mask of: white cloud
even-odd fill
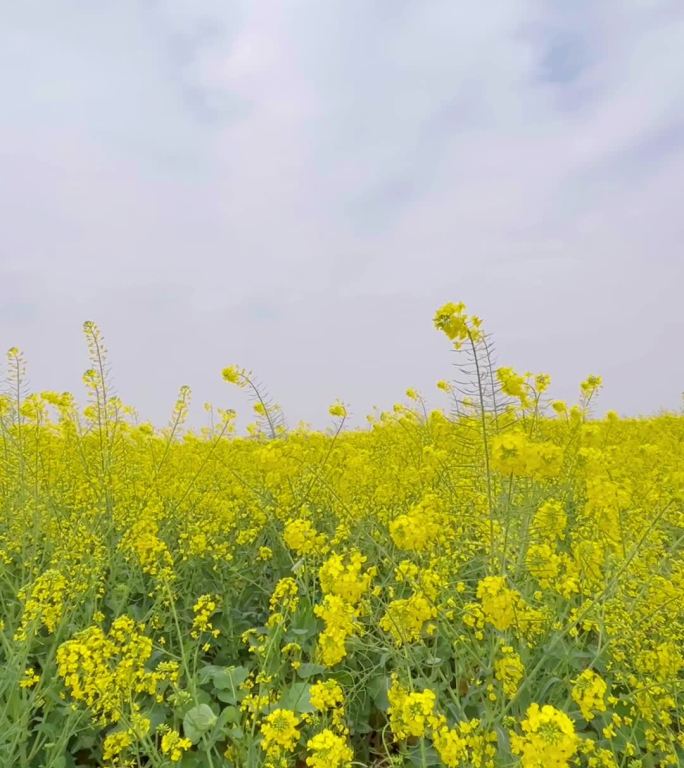
[[[0,199],[5,215],[0,241],[2,340],[26,347],[37,387],[75,388],[83,366],[78,327],[85,318],[98,319],[108,337],[119,389],[145,413],[162,420],[179,384],[192,383],[199,398],[235,399],[217,377],[221,367],[232,360],[254,367],[283,401],[292,419],[323,420],[327,402],[341,395],[361,414],[374,403],[388,405],[410,384],[426,388],[448,371],[449,352],[429,324],[434,308],[445,299],[463,299],[486,318],[506,363],[551,371],[563,396],[590,370],[606,374],[605,405],[633,412],[678,406],[684,365],[672,351],[682,338],[681,180],[684,172],[684,90],[681,84],[684,12],[673,2],[548,5],[499,1],[466,8],[450,2],[235,3],[201,2],[83,4],[62,0],[49,5],[26,2],[8,8],[0,34],[0,81],[8,108],[0,125]]]

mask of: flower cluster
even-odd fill
[[[512,751],[520,757],[520,762],[523,768],[547,768],[551,766],[558,768],[566,768],[577,751],[579,742],[573,723],[565,713],[550,705],[540,706],[534,702],[528,709],[525,718],[521,724],[522,734],[511,732]]]
[[[586,669],[574,680],[572,691],[572,697],[579,707],[583,717],[587,720],[591,720],[597,713],[605,712],[606,708],[606,703],[605,699],[607,691],[607,685],[603,679],[597,673],[590,669]]]
[[[326,768],[443,764],[446,768],[676,766],[684,756],[684,414],[667,413],[636,419],[591,413],[602,382],[594,375],[581,384],[576,402],[552,400],[549,376],[493,367],[489,337],[462,303],[439,308],[434,321],[459,351],[455,380],[438,382],[444,407],[436,408],[413,386],[396,406],[371,413],[365,429],[347,429],[347,406],[334,402],[324,432],[303,424],[290,427],[250,371],[232,365],[224,371],[228,398],[249,397],[257,420],[238,435],[232,409],[205,405],[205,426],[189,423],[190,390],[183,386],[164,428],[143,421],[111,391],[102,335],[87,322],[86,407],[70,394],[27,391],[24,357],[13,349],[6,360],[9,389],[0,394],[0,639],[5,763],[35,768],[81,762],[113,768],[184,765]]]
[[[211,618],[218,608],[218,596],[208,594],[200,596],[193,607],[194,615],[191,632],[192,637],[199,638],[202,633],[208,633],[214,638],[218,637],[220,631],[214,627],[211,622]]]
[[[301,721],[293,711],[281,708],[277,708],[265,717],[260,729],[262,737],[261,745],[267,757],[267,765],[280,765],[282,758],[293,751],[300,738],[299,726]]]
[[[102,724],[118,722],[132,705],[135,711],[135,701],[141,695],[157,697],[160,685],[178,679],[178,667],[170,661],[158,666],[156,671],[149,671],[145,666],[152,656],[153,646],[152,640],[143,633],[144,628],[128,616],[121,616],[113,622],[108,634],[97,626],[90,627],[58,647],[57,654],[57,669],[71,695],[75,700],[83,702]]]
[[[389,706],[388,712],[391,729],[396,738],[401,740],[411,737],[423,737],[428,729],[434,712],[436,701],[435,693],[428,689],[421,692],[408,692],[395,677],[388,693]]]
[[[438,309],[433,320],[435,327],[443,332],[453,343],[456,349],[460,349],[464,342],[469,339],[477,343],[482,337],[483,333],[481,328],[482,324],[480,318],[474,315],[470,316],[466,315],[466,306],[462,303],[453,303],[449,302]]]

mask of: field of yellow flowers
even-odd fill
[[[408,389],[406,403],[373,417],[367,430],[346,430],[347,410],[341,402],[330,406],[330,430],[287,429],[281,412],[243,368],[227,367],[223,378],[252,396],[256,420],[245,437],[235,435],[234,412],[210,408],[210,426],[197,432],[184,427],[191,393],[184,387],[165,430],[144,423],[112,393],[102,337],[92,322],[84,325],[92,366],[84,376],[89,404],[81,409],[70,394],[26,392],[24,358],[14,347],[8,354],[6,394],[0,398],[0,765],[51,768],[82,766],[333,768],[348,766],[548,767],[645,768],[682,764],[684,749],[684,416],[671,413],[640,419],[592,418],[589,407],[602,382],[593,375],[581,384],[575,405],[548,399],[549,378],[494,366],[490,337],[462,304],[447,304],[436,312],[434,325],[448,337],[456,367],[451,380],[439,382],[445,408],[429,411],[420,393]]]

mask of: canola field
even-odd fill
[[[188,429],[189,390],[182,388],[168,427],[159,430],[140,420],[112,391],[102,335],[92,322],[84,326],[92,366],[84,376],[88,404],[81,408],[70,394],[27,392],[25,362],[17,348],[8,353],[6,393],[0,399],[0,765],[51,768],[79,766],[217,768],[329,768],[376,766],[656,768],[684,763],[684,416],[673,413],[638,419],[591,415],[602,381],[593,375],[580,384],[574,404],[551,400],[548,375],[521,374],[494,364],[490,336],[462,304],[447,304],[436,312],[434,323],[445,336],[445,380],[437,383],[443,408],[430,411],[420,393],[408,389],[405,402],[372,416],[366,429],[349,429],[345,404],[331,405],[329,430],[287,429],[282,413],[248,372],[232,365],[223,371],[228,402],[251,396],[256,420],[244,437],[236,435],[234,412],[208,407],[208,428]]]

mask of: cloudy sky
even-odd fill
[[[304,1],[162,0],[0,0],[0,344],[25,349],[33,387],[78,390],[86,359],[80,323],[93,318],[106,334],[117,392],[153,421],[164,422],[181,383],[192,386],[196,413],[205,400],[245,410],[242,394],[220,381],[220,368],[235,362],[253,369],[284,407],[290,422],[326,423],[326,405],[341,396],[360,417],[374,405],[389,406],[411,385],[440,402],[433,382],[448,375],[455,357],[430,322],[435,309],[446,300],[464,300],[496,337],[500,364],[552,373],[556,396],[573,398],[580,379],[590,372],[604,375],[603,406],[632,414],[679,407],[684,384],[684,7],[680,0],[579,0],[571,2],[421,0],[308,0]]]

